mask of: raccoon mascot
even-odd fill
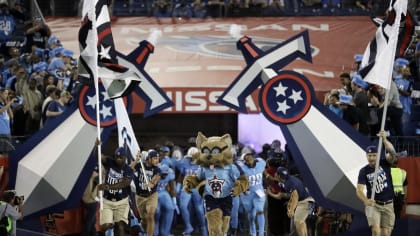
[[[196,139],[196,144],[199,151],[195,156],[196,162],[200,167],[196,175],[185,176],[183,183],[184,190],[191,193],[193,188],[197,188],[202,195],[205,203],[205,212],[208,226],[209,236],[219,236],[226,235],[228,231],[232,206],[232,196],[237,196],[248,189],[248,179],[243,173],[239,167],[233,163],[233,156],[231,151],[232,143],[231,135],[227,134],[220,137],[206,137],[200,131]]]

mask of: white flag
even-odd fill
[[[140,150],[140,148],[134,133],[128,114],[122,98],[118,98],[114,99],[114,105],[116,113],[118,130],[118,139],[119,147],[123,147],[129,149],[131,155],[131,159],[134,160],[137,154]]]
[[[393,67],[397,45],[401,18],[407,11],[407,0],[393,0],[390,4],[390,10],[385,20],[377,28],[375,36],[366,48],[360,68],[359,73],[364,79],[367,82],[378,85],[389,90],[391,84]]]
[[[82,23],[79,33],[80,57],[78,61],[79,65],[78,67],[80,75],[94,80],[95,87],[98,83],[98,60],[97,62],[98,54],[97,47],[98,39],[98,35],[96,27],[96,15],[95,8],[98,1],[84,1],[83,8],[83,16]]]

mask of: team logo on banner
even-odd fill
[[[301,119],[308,111],[311,106],[311,101],[312,97],[310,84],[304,76],[292,71],[283,71],[267,82],[260,93],[260,106],[265,116],[273,122],[279,124],[286,124],[293,123]]]
[[[95,90],[94,86],[85,85],[81,90],[78,102],[80,112],[85,121],[91,124],[96,126],[96,107],[97,103]],[[100,126],[103,127],[108,127],[116,124],[117,121],[116,116],[114,101],[108,97],[107,93],[101,83],[99,83],[99,104]],[[127,95],[123,99],[126,107],[128,103]]]

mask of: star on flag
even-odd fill
[[[100,57],[100,59],[111,59],[111,57],[109,53],[111,48],[111,46],[106,47],[106,49],[101,43],[101,49],[99,53]]]

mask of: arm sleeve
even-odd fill
[[[359,172],[358,177],[358,181],[357,183],[359,184],[366,185],[366,180],[363,174],[363,170],[362,168]]]

